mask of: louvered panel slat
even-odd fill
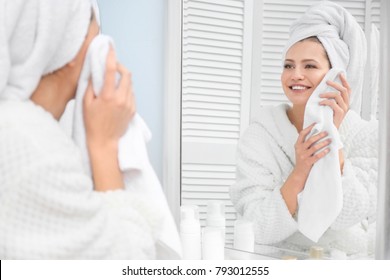
[[[187,163],[182,165],[182,170],[185,171],[191,172],[192,171],[198,171],[206,173],[206,174],[211,173],[228,173],[235,172],[236,168],[235,165],[231,165],[227,164],[228,165],[217,164],[219,165],[203,163],[205,164],[191,164]]]
[[[215,133],[222,132],[220,133],[228,132],[235,133],[239,133],[239,125],[236,126],[228,124],[213,124],[209,123],[206,127],[204,124],[195,123],[189,124],[183,124],[183,130],[187,130],[192,131],[190,130],[199,131],[210,132]]]
[[[211,11],[216,12],[218,12],[224,15],[227,14],[235,15],[239,15],[243,16],[243,7],[227,5],[221,5],[221,3],[214,3],[210,1],[198,1],[194,0],[196,1],[187,1],[189,9],[193,9],[202,10],[207,12]]]
[[[192,51],[191,53],[184,51],[183,54],[183,61],[185,67],[186,63],[185,65],[187,59],[196,59],[208,61],[212,61],[228,63],[234,63],[241,64],[242,62],[241,57],[226,56],[226,55],[213,54],[203,53],[205,52]]]
[[[233,70],[240,71],[242,70],[242,66],[241,63],[228,62],[220,61],[214,61],[198,59],[188,58],[186,60],[186,65],[183,67],[196,66],[201,66],[207,68],[225,69],[229,69]]]
[[[210,119],[211,119],[214,117],[221,117],[235,119],[239,119],[240,115],[240,112],[234,112],[218,111],[203,109],[197,109],[187,108],[186,110],[186,114],[183,116],[193,116],[197,115],[207,117]]]
[[[237,104],[222,104],[197,101],[183,101],[183,109],[193,108],[206,109],[213,110],[217,110],[229,112],[239,112],[240,110],[239,105]]]
[[[221,12],[204,9],[193,8],[191,7],[187,7],[187,9],[184,9],[183,14],[185,16],[192,15],[211,19],[218,20],[222,23],[224,21],[231,21],[242,22],[243,20],[243,15],[237,14],[223,13]],[[191,1],[188,2],[191,3]]]
[[[225,186],[230,185],[234,183],[235,176],[232,176],[232,174],[222,173],[208,173],[196,172],[198,173],[186,171],[183,175],[182,179],[184,184],[193,185],[204,185]],[[198,175],[202,174],[202,176]]]
[[[239,91],[229,90],[225,90],[217,88],[211,88],[193,87],[187,87],[185,88],[186,92],[190,92],[192,94],[210,96],[221,96],[229,98],[238,98],[240,97],[240,93]]]
[[[188,130],[183,129],[183,131],[182,136],[186,138],[190,141],[201,141],[202,137],[206,140],[215,139],[213,140],[218,140],[225,143],[235,142],[239,137],[239,133],[233,132],[220,131],[194,130],[193,129],[188,131]]]
[[[187,65],[183,67],[183,72],[186,73],[192,73],[200,75],[209,75],[222,76],[234,78],[237,80],[233,80],[230,82],[235,82],[240,81],[241,76],[241,72],[240,70],[221,68],[217,68],[213,67],[213,68],[209,67],[195,66],[187,66]],[[196,78],[189,76],[190,80],[191,78],[196,79]]]
[[[242,30],[243,26],[242,22],[238,21],[230,21],[219,19],[212,18],[208,18],[187,13],[186,18],[184,24],[184,26],[191,23],[198,24],[200,24],[211,27],[218,28],[222,27],[223,28]],[[233,34],[236,31],[232,30]]]
[[[242,28],[236,28],[215,26],[196,23],[186,23],[184,29],[188,31],[188,33],[184,39],[184,44],[189,43],[196,43],[201,45],[203,44],[207,44],[211,43],[203,38],[214,39],[213,43],[218,44],[225,44],[225,46],[234,47],[239,48],[240,36],[242,36]],[[214,34],[212,33],[221,35],[218,37],[209,37]],[[196,30],[200,33],[195,33]],[[204,35],[199,37],[199,34]]]
[[[208,117],[200,116],[196,116],[186,115],[185,118],[186,118],[186,122],[190,122],[202,124],[208,124],[210,120],[209,119]],[[240,125],[239,120],[235,119],[223,118],[218,117],[214,117],[212,121],[216,124],[231,124],[237,126],[239,126]]]
[[[220,96],[207,96],[195,94],[187,94],[187,95],[183,97],[183,101],[192,101],[203,102],[205,101],[209,103],[231,104],[234,105],[238,103],[240,99],[236,98]]]
[[[210,45],[214,45],[212,44],[218,41],[225,43],[226,46],[229,46],[229,44],[235,44],[239,43],[242,39],[242,35],[239,34],[237,35],[231,32],[228,34],[220,33],[216,30],[209,28],[209,30],[207,31],[192,29],[185,30],[186,32],[185,36],[184,37],[184,43],[186,43],[185,39],[186,40],[193,38],[202,39],[207,40],[205,39],[211,40],[206,44]],[[188,52],[188,49],[184,50]]]
[[[196,184],[192,184],[189,182],[185,181],[184,184],[186,187],[186,192],[195,193],[200,192],[202,193],[207,192],[211,192],[215,193],[222,192],[228,193],[229,192],[229,188],[223,185],[214,185],[210,186],[208,183],[207,186]]]
[[[190,37],[185,37],[187,38],[183,38],[183,45],[204,46],[210,46],[222,48],[232,49],[241,50],[241,46],[240,42],[229,41],[217,40],[211,40],[206,38]]]
[[[240,86],[241,77],[239,76],[234,76],[234,71],[230,71],[230,78],[229,76],[221,75],[223,73],[219,72],[218,72],[214,74],[201,73],[191,72],[185,72],[183,73],[186,77],[188,80],[209,82],[209,81],[213,82],[229,84],[235,84],[239,86]]]
[[[209,128],[203,129],[198,129],[194,126],[196,125],[190,126],[183,126],[182,131],[183,129],[183,134],[182,132],[183,137],[204,137],[228,139],[234,139],[239,137],[239,131],[236,131],[234,128],[230,127],[227,129],[222,128],[222,127],[217,125],[213,126],[211,123],[209,127],[213,127],[214,129]]]
[[[185,102],[191,102],[191,101],[203,103],[202,102],[225,104],[230,104],[234,107],[230,107],[234,109],[239,99],[235,97],[228,97],[216,95],[204,95],[195,93],[191,93],[184,96],[182,101]],[[226,109],[230,109],[227,106]]]
[[[195,2],[212,4],[216,4],[222,6],[232,7],[236,7],[243,8],[243,2],[240,0],[196,0],[192,2]],[[188,2],[188,0],[185,1]]]
[[[230,49],[228,45],[223,46],[219,46],[215,44],[214,44],[210,41],[208,45],[194,45],[190,44],[186,46],[186,53],[189,52],[194,52],[212,54],[217,54],[229,56],[242,56],[242,50],[240,49],[235,48],[231,48]]]

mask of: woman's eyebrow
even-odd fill
[[[313,62],[318,63],[318,61],[314,59],[303,59],[302,62]]]
[[[314,59],[304,59],[299,62],[306,63],[311,62],[318,63],[318,61]],[[290,62],[294,63],[296,61],[292,59],[285,59],[285,62],[289,62],[292,63]]]

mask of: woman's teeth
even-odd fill
[[[295,90],[304,90],[308,88],[304,86],[303,86],[292,86],[292,89]]]

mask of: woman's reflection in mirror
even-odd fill
[[[375,222],[376,213],[378,126],[376,121],[365,121],[360,116],[360,111],[366,49],[364,34],[356,20],[342,7],[334,3],[326,1],[312,6],[290,29],[290,37],[283,55],[283,67],[281,82],[285,94],[291,104],[284,104],[274,107],[262,107],[245,132],[239,142],[237,158],[237,178],[235,184],[231,186],[230,195],[237,212],[245,218],[254,222],[256,242],[307,253],[312,245],[322,246],[329,257],[353,258],[366,257],[374,253]],[[331,121],[336,133],[317,127],[316,123],[304,124],[308,101],[315,91],[325,84],[327,89],[319,94],[318,107],[329,107],[333,115]],[[327,166],[317,173],[317,186],[309,186],[316,192],[316,188],[326,194],[318,201],[311,199],[310,195],[303,196],[308,186],[308,181],[315,165],[331,157],[333,151],[337,161],[331,166]],[[336,214],[317,241],[301,229],[300,224],[308,216],[314,215],[315,222],[307,224],[310,231],[329,218],[328,211]],[[321,83],[331,68],[343,69],[345,74],[339,74],[336,81],[327,80]],[[340,176],[339,185],[326,185],[331,178]],[[316,205],[323,203],[326,207],[324,212],[319,214]],[[306,198],[306,216],[299,214]],[[331,145],[338,140],[342,145]],[[335,209],[339,199],[340,209]],[[339,198],[334,194],[341,190]]]

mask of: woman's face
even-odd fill
[[[291,47],[286,54],[286,57],[284,63],[284,69],[281,76],[281,80],[284,92],[289,100],[295,105],[305,105],[316,87],[317,87],[325,75],[330,69],[328,60],[324,49],[321,43],[306,40],[304,41],[298,42]]]

